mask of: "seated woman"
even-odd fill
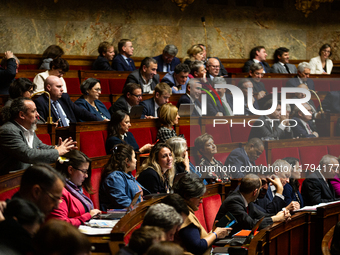
[[[299,190],[299,186],[300,186],[298,179],[302,178],[301,177],[301,168],[299,164],[299,160],[297,158],[291,157],[287,157],[282,159],[286,161],[292,166],[291,176],[288,184],[284,185],[284,189],[282,195],[283,195],[285,199],[286,205],[287,207],[292,201],[296,201],[300,203],[300,208],[304,207],[304,204],[302,196]]]
[[[42,58],[42,62],[39,68],[40,69],[50,70],[50,64],[54,59],[59,58],[63,55],[64,55],[64,51],[63,50],[60,46],[56,45],[50,45],[43,53]]]
[[[153,146],[151,150],[150,155],[144,162],[140,170],[137,174],[137,181],[144,187],[147,194],[164,193],[169,193],[172,185],[175,173],[173,162],[173,158],[172,151],[171,147],[164,143],[158,143]]]
[[[196,61],[194,60],[203,61],[204,59],[204,52],[202,48],[198,45],[197,44],[192,46],[187,50],[187,56],[181,61],[184,63],[190,66],[191,66],[191,62]]]
[[[331,74],[333,66],[333,62],[329,58],[332,54],[331,47],[329,44],[325,44],[323,45],[322,45],[319,51],[319,56],[312,58],[309,63],[311,70],[310,68],[310,73],[313,74]]]
[[[30,98],[37,86],[28,79],[26,78],[18,78],[12,82],[9,88],[9,96],[10,96],[8,100],[5,104],[4,106],[6,107],[8,106],[9,107],[14,99],[19,97],[23,97]]]
[[[99,194],[100,202],[100,206],[102,211],[107,211],[107,209],[120,209],[125,208],[129,206],[136,193],[141,190],[141,186],[135,179],[131,172],[136,169],[136,164],[135,153],[132,146],[125,144],[119,144],[113,148],[111,157],[107,164],[106,164],[102,173],[100,189]],[[141,196],[140,196],[137,201],[138,204],[141,200]]]
[[[93,78],[89,78],[83,82],[80,86],[81,91],[83,95],[78,99],[75,102],[75,104],[85,109],[94,114],[99,118],[100,118],[104,121],[109,121],[111,116],[108,110],[104,104],[99,100],[99,97],[101,93],[101,89],[100,80]]]
[[[160,127],[157,134],[157,140],[162,143],[166,142],[169,138],[176,136],[177,136],[176,132],[173,128],[173,125],[178,125],[178,122],[180,117],[178,114],[178,108],[170,103],[167,103],[159,107],[159,115],[158,113],[159,119]],[[183,135],[179,135],[179,136],[184,138],[184,136]]]
[[[212,233],[207,233],[203,226],[199,222],[195,215],[195,211],[197,211],[199,206],[202,202],[202,197],[206,191],[206,187],[200,179],[190,177],[190,175],[185,175],[175,184],[174,188],[174,192],[178,194],[183,197],[188,207],[189,211],[189,216],[186,218],[179,231],[179,240],[176,241],[188,252],[195,254],[210,254],[212,245],[214,241],[218,238],[223,238],[228,235],[232,229],[230,228],[220,228],[218,227],[211,232]]]
[[[57,58],[50,62],[50,69],[44,72],[40,73],[36,75],[33,81],[33,83],[37,85],[37,87],[34,91],[34,93],[44,91],[44,82],[48,76],[52,75],[56,76],[60,78],[62,83],[63,93],[67,93],[67,89],[65,81],[63,77],[64,74],[69,71],[69,66],[68,62],[64,59],[60,58]]]
[[[90,181],[91,177],[91,169],[90,164],[92,160],[79,150],[72,150],[59,159],[56,164],[56,170],[66,177],[66,184],[63,190],[61,200],[59,207],[53,210],[48,218],[54,218],[66,221],[75,226],[78,226],[89,220],[94,216],[101,213],[101,211],[93,208],[93,204],[90,198],[87,197],[83,192],[82,185],[88,193],[92,194]]]
[[[130,119],[128,113],[122,110],[118,110],[112,114],[110,122],[108,126],[108,135],[105,146],[107,154],[110,154],[113,147],[118,144],[125,143],[131,145],[136,152],[145,153],[150,151],[152,146],[151,144],[146,144],[140,149],[132,133],[128,131],[131,126]]]
[[[195,148],[202,156],[200,162],[200,168],[203,173],[202,177],[205,178],[208,183],[221,182],[228,182],[230,179],[230,175],[226,171],[222,171],[223,167],[222,163],[214,158],[214,156],[217,152],[217,147],[214,143],[213,137],[209,134],[205,133],[195,139]]]
[[[202,175],[199,171],[197,171],[194,165],[189,161],[187,149],[188,149],[186,140],[184,138],[178,137],[173,137],[169,139],[168,139],[166,143],[170,146],[173,152],[174,159],[175,161],[174,166],[175,170],[175,174],[183,173],[187,172],[188,173],[196,174],[198,178],[199,177],[203,176]],[[207,184],[205,180],[204,179],[205,184]]]

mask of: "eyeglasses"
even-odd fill
[[[88,170],[86,169],[87,170],[83,169],[85,170],[81,169],[80,169],[73,167],[74,169],[79,171],[86,175],[88,174]]]
[[[54,203],[56,203],[60,204],[62,201],[61,197],[58,197],[54,195],[45,189],[40,186],[41,189],[46,193],[47,193],[48,196],[52,199]]]
[[[142,95],[139,95],[133,94],[132,93],[130,94],[138,98],[142,98]]]
[[[94,89],[95,91],[100,92],[103,90],[100,88],[96,88],[98,89]]]
[[[220,67],[221,66],[217,66],[209,65],[209,67],[211,67],[215,69],[219,69]]]
[[[35,92],[32,90],[27,91],[31,94],[33,94]]]

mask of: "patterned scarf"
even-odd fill
[[[83,187],[79,187],[74,184],[69,180],[67,178],[65,188],[76,198],[82,203],[84,207],[86,212],[91,212],[89,211],[93,209],[93,204],[90,198],[89,198],[83,193],[82,188]]]

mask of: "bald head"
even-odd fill
[[[220,69],[220,65],[219,61],[215,58],[209,58],[208,62],[207,63],[207,70],[209,74],[215,77],[218,76]]]
[[[59,77],[51,75],[47,77],[44,83],[45,91],[49,92],[52,100],[55,101],[62,97],[63,89],[63,85],[61,80]]]

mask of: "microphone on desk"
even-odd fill
[[[206,54],[206,58],[207,60],[208,52],[208,47],[207,36],[207,32],[205,22],[205,17],[203,17],[205,16],[201,17],[201,22],[202,22],[205,34],[205,42]]]
[[[320,106],[321,118],[324,119],[325,119],[325,116],[321,101],[317,93],[316,92],[316,91],[309,89],[309,91],[313,92],[313,93],[317,98]]]
[[[40,92],[35,92],[37,93],[32,94],[30,98],[32,99],[35,95],[39,94],[44,93],[48,95],[49,105],[49,115],[47,119],[47,122],[45,123],[50,124],[54,124],[52,120],[51,113],[51,101],[50,94],[48,92],[44,91],[38,91]]]

